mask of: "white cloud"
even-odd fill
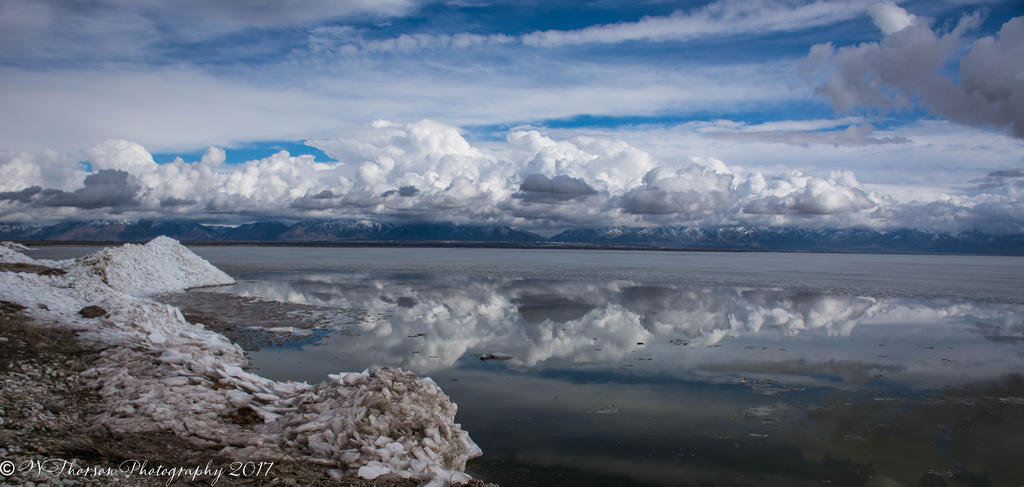
[[[327,27],[312,31],[309,40],[309,50],[320,53],[335,51],[343,55],[420,50],[455,49],[517,45],[545,48],[584,44],[606,44],[638,41],[651,42],[688,41],[701,38],[797,31],[841,22],[857,17],[863,13],[869,1],[818,1],[801,4],[771,0],[743,1],[721,0],[690,11],[679,10],[664,16],[646,16],[638,20],[595,25],[573,30],[544,30],[515,35],[501,33],[481,34],[466,32],[452,34],[412,33],[384,39],[364,38],[361,32],[350,28]]]
[[[910,26],[916,19],[916,17],[894,3],[889,1],[872,4],[868,9],[868,12],[876,26],[886,34],[891,34],[902,30]]]
[[[510,132],[507,137],[509,146],[520,151],[521,156],[528,157],[526,170],[530,173],[542,174],[549,177],[563,175],[583,179],[601,191],[618,192],[639,184],[646,173],[657,166],[657,162],[648,154],[624,142],[612,139],[584,136],[558,141],[545,136],[535,130],[520,130]]]
[[[662,17],[645,17],[638,21],[599,25],[568,31],[550,30],[523,35],[524,44],[548,47],[570,44],[591,43],[613,43],[638,40],[653,41],[682,41],[700,37],[799,30],[834,23],[852,18],[863,12],[864,2],[842,2],[820,1],[801,5],[769,0],[761,0],[752,2],[720,1],[688,13],[681,11]]]
[[[909,138],[892,136],[884,137],[873,137],[874,127],[868,123],[861,125],[851,125],[841,130],[817,131],[795,130],[772,130],[754,131],[749,126],[737,132],[733,131],[707,132],[709,137],[731,140],[773,142],[796,145],[807,147],[814,145],[850,146],[910,143]]]
[[[834,173],[827,179],[807,177],[795,171],[786,178],[776,178],[744,207],[744,212],[755,214],[776,214],[829,215],[875,209],[880,203],[861,188],[859,183],[851,172]]]
[[[385,39],[365,40],[347,31],[344,36],[333,39],[343,41],[338,47],[342,52],[353,53],[359,51],[403,51],[423,49],[458,48],[515,44],[544,48],[593,43],[604,44],[637,41],[659,42],[692,40],[697,38],[801,30],[848,20],[861,14],[867,2],[821,1],[797,5],[790,2],[767,0],[739,2],[724,0],[687,12],[680,10],[666,16],[646,16],[636,21],[594,25],[574,30],[550,30],[529,32],[521,35],[460,33],[456,34],[403,34],[397,37]],[[311,39],[312,44],[321,45],[332,37],[321,31]]]
[[[88,161],[95,170],[109,169],[122,170],[130,173],[139,174],[155,170],[157,166],[151,155],[142,145],[122,140],[109,140],[86,151],[89,157]]]
[[[755,170],[767,174],[781,174],[793,169],[824,178],[833,170],[854,169],[859,182],[866,185],[897,185],[907,188],[917,188],[925,195],[957,193],[965,190],[968,181],[993,171],[1020,168],[1024,141],[989,130],[971,128],[945,121],[925,121],[883,129],[875,129],[866,135],[876,143],[850,137],[849,124],[863,124],[860,118],[830,120],[781,121],[768,124],[747,124],[737,121],[690,122],[669,127],[654,126],[607,129],[591,128],[547,130],[548,137],[569,139],[582,134],[601,139],[617,139],[640,149],[658,161],[677,161],[692,156],[712,156],[726,162],[736,172]],[[884,144],[876,142],[887,140],[901,142]],[[765,137],[763,132],[771,132],[772,137]]]
[[[862,184],[851,171],[804,171],[733,166],[716,157],[692,155],[660,158],[625,141],[591,135],[559,139],[534,130],[512,130],[504,142],[470,143],[455,127],[428,120],[407,124],[379,121],[339,137],[308,142],[342,162],[322,164],[309,155],[294,157],[285,152],[241,164],[225,164],[225,151],[211,146],[199,161],[156,165],[144,146],[126,141],[108,141],[87,151],[93,173],[53,151],[13,154],[0,161],[0,174],[7,176],[1,189],[0,217],[11,219],[97,218],[112,210],[125,217],[171,217],[233,222],[273,218],[323,218],[370,217],[388,220],[445,221],[464,223],[504,223],[544,232],[575,226],[636,225],[708,225],[741,224],[887,228],[900,227],[947,230],[978,228],[1000,232],[1022,232],[1024,179],[1015,176],[1019,165],[977,173],[958,190],[952,188],[916,199],[896,199]],[[859,145],[848,150],[870,150]]]
[[[15,191],[34,186],[68,190],[79,186],[83,183],[86,173],[66,155],[53,150],[46,149],[35,153],[23,152],[0,154],[0,191]]]

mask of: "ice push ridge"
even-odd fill
[[[387,474],[414,479],[432,487],[465,483],[471,478],[463,472],[467,460],[483,453],[454,420],[457,408],[434,382],[409,372],[389,368],[333,375],[319,384],[273,381],[242,370],[248,363],[240,347],[200,324],[187,323],[178,309],[147,298],[154,293],[233,283],[233,279],[171,238],[159,237],[146,244],[108,248],[77,260],[37,261],[7,247],[0,246],[0,262],[37,264],[64,270],[54,273],[0,272],[0,290],[7,300],[27,307],[32,315],[45,321],[69,324],[83,337],[107,345],[96,363],[82,375],[98,389],[107,407],[94,421],[95,427],[116,433],[144,433],[169,431],[201,447],[216,447],[232,457],[250,459],[289,459],[326,465],[333,476],[354,475],[370,479]],[[98,318],[84,318],[77,313],[89,305],[101,306],[108,314]],[[237,421],[240,416],[252,417],[247,421]]]

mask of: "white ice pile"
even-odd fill
[[[2,247],[18,251],[23,251],[30,250],[30,248],[24,245],[13,242],[8,242],[0,242],[0,247]]]
[[[94,425],[116,433],[172,432],[202,447],[217,447],[238,458],[270,460],[284,458],[316,462],[333,468],[333,472],[372,478],[386,474],[415,479],[432,486],[463,483],[470,478],[463,473],[466,461],[483,453],[454,420],[457,408],[432,380],[399,370],[387,369],[333,375],[319,385],[273,381],[245,371],[246,359],[241,349],[219,334],[185,320],[178,309],[149,299],[148,294],[233,282],[230,277],[170,238],[160,237],[145,245],[129,245],[107,249],[81,259],[61,261],[36,261],[6,247],[0,247],[0,262],[37,264],[62,269],[64,275],[41,275],[29,272],[0,272],[0,298],[26,306],[31,314],[46,321],[65,323],[80,331],[80,335],[107,345],[93,367],[82,374],[98,388],[107,406]],[[103,318],[83,318],[78,312],[91,304],[108,311]]]
[[[8,242],[3,242],[0,246],[0,262],[17,264],[34,263],[33,259],[21,253],[20,250],[25,250],[14,247],[19,244]]]
[[[235,282],[231,277],[174,240],[166,237],[159,237],[144,245],[127,245],[115,248],[107,248],[81,259],[81,263],[91,267],[110,287],[127,294],[139,296],[165,292],[177,291],[197,287],[230,284]]]

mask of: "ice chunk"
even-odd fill
[[[358,472],[358,476],[365,479],[372,480],[382,475],[391,473],[391,469],[375,461],[367,464],[359,468]]]

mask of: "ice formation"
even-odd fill
[[[314,462],[369,479],[386,474],[415,479],[432,486],[463,483],[470,478],[463,472],[467,460],[483,453],[454,420],[457,408],[431,379],[393,369],[338,374],[319,384],[274,381],[244,371],[247,362],[241,348],[221,335],[186,321],[178,309],[144,297],[150,294],[233,282],[230,277],[173,240],[162,236],[146,244],[109,248],[78,260],[37,261],[0,245],[0,262],[40,264],[61,269],[64,275],[43,275],[27,272],[0,272],[0,289],[5,299],[28,307],[33,315],[45,320],[70,324],[84,337],[108,344],[93,367],[82,374],[98,388],[107,405],[94,426],[120,433],[170,431],[200,446],[223,447],[225,453],[249,459],[290,457]],[[92,304],[109,311],[104,318],[82,318],[77,311]]]
[[[0,262],[16,264],[23,264],[36,262],[33,259],[19,252],[17,248],[13,246],[18,244],[5,245],[9,243],[4,241],[4,245],[0,245]]]
[[[8,242],[0,242],[0,247],[2,247],[18,251],[22,251],[31,250],[30,248],[24,245],[13,242]]]

